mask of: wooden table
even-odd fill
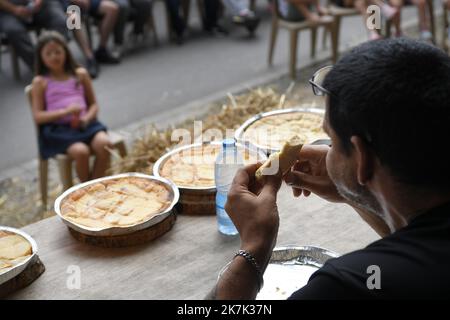
[[[218,272],[232,258],[234,253],[239,247],[239,238],[228,238],[218,233],[215,216],[187,216],[179,215],[173,229],[158,239],[143,246],[115,249],[108,249],[89,246],[76,241],[70,234],[66,226],[56,216],[23,228],[36,240],[39,247],[39,255],[46,268],[45,273],[30,286],[15,293],[8,298],[15,299],[203,299],[216,282]],[[349,206],[328,203],[316,197],[295,199],[289,188],[283,185],[278,198],[280,217],[280,229],[277,246],[288,245],[314,245],[324,247],[342,254],[363,247],[379,237],[359,217]],[[80,289],[74,288],[73,273],[78,267],[80,271]]]

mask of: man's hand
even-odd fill
[[[256,164],[247,166],[237,172],[230,189],[225,207],[226,212],[227,212],[238,230],[241,238],[241,248],[250,251],[258,261],[262,268],[264,268],[270,257],[273,248],[275,244],[278,231],[279,221],[278,211],[276,203],[277,193],[281,185],[281,179],[277,176],[268,176],[265,180],[265,184],[262,186],[257,183],[255,177],[255,172],[262,164]]]
[[[307,196],[312,192],[322,198],[331,202],[345,202],[344,198],[339,194],[334,184],[329,177],[326,165],[326,158],[329,148],[328,146],[320,145],[305,145],[298,155],[298,161],[292,168],[291,172],[287,173],[284,177],[285,182],[293,188],[294,197],[298,197],[302,195]]]

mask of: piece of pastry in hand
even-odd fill
[[[256,171],[255,175],[256,181],[262,182],[265,175],[278,175],[282,176],[288,172],[292,166],[296,163],[298,155],[300,151],[303,146],[302,140],[299,136],[295,135],[287,141],[284,144],[281,150],[270,155],[269,159]]]

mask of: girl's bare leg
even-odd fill
[[[72,158],[75,162],[76,170],[78,177],[81,182],[89,181],[89,160],[90,152],[89,147],[85,144],[81,142],[78,142],[71,145],[67,150],[68,156]]]
[[[110,141],[107,134],[103,131],[96,134],[91,143],[91,147],[96,157],[92,174],[92,179],[93,179],[105,176],[106,171],[109,167],[110,163],[110,152],[106,149],[111,147]]]

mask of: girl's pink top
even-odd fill
[[[60,81],[54,80],[49,77],[46,77],[47,83],[47,87],[45,93],[46,111],[54,111],[67,108],[70,104],[76,104],[80,106],[81,110],[80,117],[87,113],[87,106],[85,98],[85,94],[83,85],[81,83],[77,83],[77,79],[73,77],[66,80]],[[56,123],[65,124],[70,123],[73,116],[73,114],[64,117],[56,121]]]

